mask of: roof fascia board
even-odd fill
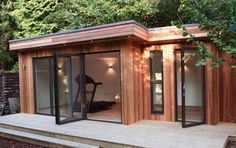
[[[146,35],[144,36],[136,36],[144,40],[147,39],[148,33],[147,28],[138,23],[134,21],[130,21],[126,22],[118,23],[105,25],[98,27],[89,27],[91,28],[80,29],[75,31],[71,31],[66,33],[58,33],[31,38],[10,41],[10,50],[20,50],[25,49],[42,47],[47,46],[72,43],[92,40],[96,40],[108,38],[114,38],[128,36],[132,36],[136,34],[136,28],[140,28],[138,29]]]

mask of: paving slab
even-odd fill
[[[46,116],[40,115],[19,113],[19,114],[4,116],[0,117],[0,124],[5,124],[19,126],[44,131],[57,133],[61,133],[66,135],[77,136],[86,138],[99,140],[125,144],[143,147],[164,148],[222,148],[224,145],[228,136],[236,136],[236,124],[232,123],[220,123],[217,125],[203,125],[192,127],[186,128],[182,128],[180,122],[166,122],[146,120],[141,121],[134,124],[129,125],[125,125],[112,123],[100,122],[87,120],[79,121],[62,125],[55,125],[55,118],[51,116]]]
[[[33,140],[45,142],[53,144],[60,145],[63,147],[67,147],[80,148],[99,148],[98,146],[94,146],[80,143],[76,142],[74,142],[66,140],[55,138],[50,137],[46,136],[38,135],[39,134],[34,134],[26,132],[18,131],[15,130],[2,128],[0,126],[0,132],[4,134],[7,134],[12,136],[16,136],[18,137],[31,139]]]

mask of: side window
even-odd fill
[[[162,51],[151,51],[150,54],[150,73],[151,79],[150,83],[151,93],[151,111],[152,113],[163,114],[164,112],[164,102],[163,77],[163,55]]]

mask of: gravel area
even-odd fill
[[[3,148],[47,148],[42,146],[37,145],[24,142],[20,141],[7,138],[0,137],[0,147]]]

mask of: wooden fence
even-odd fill
[[[9,102],[9,98],[19,97],[19,74],[17,73],[6,72],[2,72],[0,75],[0,104],[4,104],[4,109],[3,113],[4,115],[12,113],[11,112]]]

